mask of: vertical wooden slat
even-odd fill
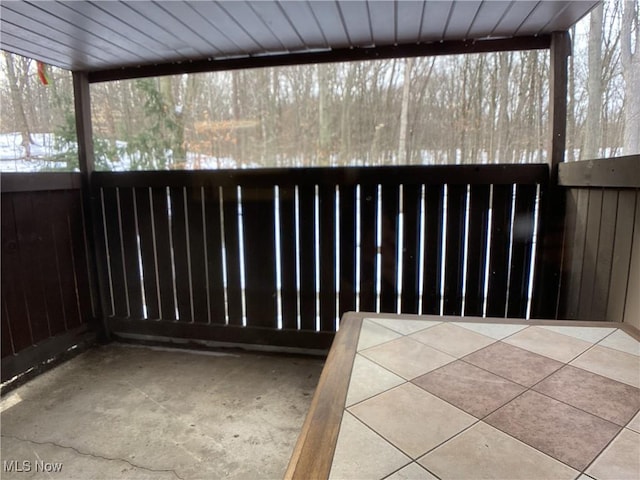
[[[584,251],[589,197],[589,191],[585,189],[570,189],[567,198],[567,222],[564,241],[567,249],[563,267],[566,271],[566,282],[561,292],[560,317],[568,319],[576,319],[578,315],[578,310],[580,298],[580,289]]]
[[[220,210],[220,187],[206,187],[204,191],[204,211],[206,239],[206,248],[209,301],[210,310],[208,316],[212,324],[222,324],[226,323],[225,312],[225,300],[223,272],[222,240]],[[234,313],[240,307],[240,303],[236,303]],[[229,258],[229,247],[225,244],[228,258]],[[238,298],[234,298],[234,302],[240,302]],[[237,223],[235,233],[237,238]],[[235,267],[239,268],[236,261]],[[237,274],[237,269],[233,274]]]
[[[490,187],[486,185],[473,185],[470,192],[468,248],[467,261],[467,278],[465,298],[465,316],[479,316],[483,315],[485,270],[487,249],[487,240],[488,216],[490,193]]]
[[[419,265],[418,264],[420,259],[419,252],[420,227],[421,227],[420,219],[421,185],[403,185],[403,234],[402,257],[402,280],[401,309],[402,313],[418,314]]]
[[[299,195],[299,234],[300,250],[299,254],[300,272],[300,321],[302,330],[315,330],[315,224],[315,212],[315,191],[314,186],[300,186],[298,191]]]
[[[135,210],[134,205],[134,191],[130,188],[119,188],[120,213],[121,212],[122,241],[124,252],[125,273],[127,284],[127,288],[129,303],[129,316],[133,318],[143,318],[142,289],[139,265]]]
[[[360,311],[369,312],[375,311],[376,305],[375,293],[376,263],[376,219],[377,197],[377,185],[361,185],[360,192],[360,241],[361,245],[360,254]]]
[[[282,310],[282,324],[284,329],[297,329],[297,298],[296,275],[296,230],[295,213],[295,187],[279,187],[279,194],[280,236],[281,260],[281,288]]]
[[[462,296],[464,252],[465,207],[466,203],[466,185],[449,185],[447,196],[447,223],[444,294],[444,306],[443,310],[445,315],[460,315],[462,308]]]
[[[336,287],[335,283],[336,273],[335,224],[335,185],[321,185],[319,188],[319,211],[320,271],[320,329],[323,331],[335,331],[336,319]]]
[[[613,252],[615,237],[616,217],[618,206],[618,192],[614,190],[604,190],[603,192],[599,239],[597,250],[593,289],[591,296],[591,319],[596,320],[606,320],[607,300],[608,300],[610,280],[613,258]]]
[[[632,242],[633,246],[629,266],[629,271],[626,292],[626,298],[624,310],[623,322],[640,329],[640,298],[637,294],[640,289],[640,247],[640,209],[640,191],[636,197],[636,203],[634,219],[633,239]]]
[[[202,189],[199,187],[187,187],[185,202],[187,203],[190,262],[192,290],[193,321],[196,323],[207,323],[209,318],[207,298],[207,278],[206,263],[207,255],[205,255],[202,198]],[[220,248],[211,253],[219,255]],[[219,245],[219,240],[220,236],[218,235],[216,245]]]
[[[187,228],[185,224],[185,207],[184,188],[180,186],[170,188],[171,212],[171,233],[172,237],[175,275],[175,281],[176,297],[179,317],[179,321],[192,322],[191,301],[189,261],[189,257],[187,237]]]
[[[242,298],[240,274],[240,249],[238,223],[238,196],[236,187],[223,187],[222,193],[226,258],[228,311],[230,325],[242,325]]]
[[[172,257],[170,239],[170,233],[168,213],[168,206],[167,191],[165,187],[155,187],[151,189],[152,198],[156,250],[157,258],[157,269],[159,288],[159,297],[161,308],[162,320],[176,320],[175,297],[173,278]]]
[[[120,317],[128,317],[128,312],[126,294],[125,271],[124,273],[119,220],[120,216],[120,212],[118,207],[117,188],[105,188],[103,191],[103,196],[108,256],[110,268],[114,308],[114,315]]]
[[[340,208],[340,224],[339,228],[340,242],[340,255],[339,314],[341,318],[344,313],[355,310],[355,281],[356,277],[355,273],[356,235],[355,237],[356,219],[356,191],[355,186],[351,185],[340,186],[339,196]]]
[[[71,192],[61,192],[58,202],[57,214],[53,215],[57,220],[53,225],[60,278],[62,295],[64,303],[67,327],[69,329],[80,325],[83,321],[78,295],[82,294],[87,295],[86,285],[80,285],[76,276],[77,267],[73,257],[77,255],[74,236],[80,237],[82,224],[73,213],[79,206],[74,199]],[[81,243],[79,238],[77,243]]]
[[[381,254],[381,267],[380,306],[381,312],[396,313],[397,309],[397,271],[398,216],[399,208],[399,185],[383,185],[382,189],[381,210],[382,231]]]
[[[600,234],[600,224],[602,217],[602,211],[603,191],[600,189],[591,189],[589,192],[589,201],[587,217],[585,240],[585,247],[583,256],[578,313],[579,320],[589,320],[593,319],[591,308],[591,299],[595,282],[597,254],[599,246]]]
[[[629,265],[631,258],[634,227],[634,215],[636,200],[637,190],[619,190],[612,263],[606,315],[607,321],[622,322],[624,317],[625,300],[629,275]]]
[[[3,287],[2,292],[1,306],[2,310],[0,315],[1,327],[0,333],[1,341],[1,358],[4,358],[8,356],[13,355],[12,334],[11,335],[10,319],[8,313],[8,309],[5,300],[5,292]]]
[[[32,197],[35,193],[15,193],[13,199],[13,204],[20,262],[18,271],[22,277],[27,305],[31,322],[32,336],[34,343],[50,337],[50,331],[44,294],[44,287],[39,259],[40,242],[36,233],[37,222],[40,217],[32,208]]]
[[[242,198],[246,284],[247,325],[276,328],[277,315],[276,298],[277,293],[276,284],[276,271],[274,193],[274,188],[242,188]]]
[[[430,186],[426,186],[425,225],[424,272],[423,285],[423,301],[422,314],[440,314],[440,278],[442,266],[441,261],[441,257],[442,249],[441,245],[443,222],[443,186],[438,185]]]
[[[487,304],[487,317],[506,317],[506,305],[510,231],[512,192],[512,185],[494,185],[493,190],[492,217],[489,274],[489,280]]]
[[[147,318],[156,320],[160,318],[157,277],[155,245],[153,231],[153,220],[149,188],[143,187],[135,188],[136,207],[140,240],[140,252],[141,256]]]
[[[52,335],[67,331],[67,320],[65,314],[65,307],[70,307],[77,311],[77,307],[74,303],[76,290],[72,290],[71,305],[65,305],[62,290],[61,281],[69,272],[73,275],[72,266],[66,262],[61,265],[58,257],[55,238],[53,233],[55,226],[61,223],[66,227],[66,206],[59,203],[66,192],[62,191],[42,192],[33,192],[32,198],[34,211],[39,212],[42,218],[48,220],[35,223],[38,237],[40,241],[39,258],[41,269],[40,273],[44,284],[44,298],[48,314]],[[62,229],[64,237],[68,236],[68,229]],[[60,268],[67,274],[61,276]]]
[[[2,257],[0,262],[1,272],[2,298],[6,305],[6,310],[11,323],[13,345],[16,353],[33,343],[31,334],[30,313],[27,307],[26,298],[23,283],[23,275],[17,274],[23,267],[20,260],[20,252],[18,243],[13,205],[13,198],[15,194],[3,194],[0,204],[1,210],[0,223],[1,221]]]
[[[530,268],[531,252],[533,237],[536,189],[536,185],[517,185],[516,190],[516,195],[511,262],[511,271],[509,279],[509,298],[507,316],[511,318],[524,318],[526,315]]]
[[[92,262],[87,256],[89,245],[86,233],[88,226],[85,220],[85,214],[89,209],[83,205],[84,197],[80,191],[67,191],[66,193],[69,204],[73,207],[68,211],[69,228],[70,236],[72,243],[72,255],[74,266],[76,281],[76,285],[80,311],[80,318],[82,323],[86,323],[96,317],[97,313],[94,306],[96,301],[97,285],[95,277],[95,270],[92,266]]]

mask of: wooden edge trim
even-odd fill
[[[640,188],[640,155],[630,155],[628,156],[563,163],[559,164],[558,171],[558,184],[565,187],[598,187],[621,188]]]
[[[2,373],[1,378],[2,382],[8,381],[13,377],[21,374],[33,367],[37,369],[44,363],[63,354],[70,348],[78,344],[95,341],[95,333],[88,331],[88,326],[85,324],[68,331],[43,340],[37,344],[27,347],[16,354],[7,356],[1,359],[1,365]]]
[[[343,315],[338,332],[335,337],[312,400],[311,405],[292,455],[284,479],[327,479],[331,468],[350,380],[350,374],[345,376],[345,372],[351,372],[356,353],[356,348],[364,315],[350,312]]]
[[[331,332],[325,332],[303,331],[262,327],[209,324],[196,324],[174,321],[145,320],[114,317],[109,317],[107,321],[109,330],[115,335],[130,334],[141,336],[162,337],[169,339],[183,339],[187,341],[211,341],[219,344],[228,343],[236,346],[242,344],[275,347],[286,347],[294,344],[301,349],[311,349],[326,352],[330,347],[335,334]]]
[[[622,323],[616,328],[619,328],[632,337],[637,341],[640,342],[640,330],[634,326],[627,323]]]
[[[81,188],[81,175],[77,172],[45,172],[23,173],[12,173],[9,172],[0,174],[0,192],[5,193],[24,192],[58,190],[77,190]]]
[[[459,40],[437,41],[428,43],[367,47],[345,48],[278,54],[272,54],[216,59],[206,59],[169,63],[96,70],[88,72],[88,79],[90,83],[177,74],[196,73],[294,65],[313,64],[397,58],[510,51],[545,49],[551,46],[551,35],[545,35],[476,40]]]

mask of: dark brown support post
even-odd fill
[[[558,186],[558,165],[565,159],[567,111],[568,58],[571,53],[571,40],[568,31],[552,33],[550,49],[550,96],[549,100],[550,110],[549,114],[551,133],[549,152],[550,175],[548,185],[542,188],[539,223],[539,231],[536,260],[536,268],[537,274],[535,279],[532,312],[532,318],[556,318],[561,284],[562,268],[565,201],[564,190]]]
[[[92,185],[91,177],[95,169],[91,116],[90,87],[87,72],[73,72],[74,101],[79,161],[79,166],[81,174],[81,187],[89,261],[89,270],[91,278],[91,291],[94,299],[98,298],[96,313],[96,318],[93,323],[99,341],[108,341],[110,336],[106,320],[106,306],[107,298],[105,293],[103,265],[106,263],[100,259],[102,254],[98,246],[97,240],[100,232],[96,222],[99,217],[96,206],[95,195],[96,193]]]

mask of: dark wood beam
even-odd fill
[[[96,221],[99,217],[96,207],[95,191],[92,186],[92,178],[95,168],[91,110],[90,86],[87,72],[73,72],[74,102],[79,162],[81,181],[83,212],[85,219],[91,289],[93,297],[99,299],[98,305],[97,318],[91,326],[96,330],[100,341],[108,341],[109,337],[108,327],[106,322],[107,300],[102,279],[106,278],[103,265],[107,265],[100,256],[104,256],[104,249],[100,249],[97,242],[100,236]]]
[[[550,56],[550,98],[549,102],[550,108],[550,116],[552,135],[550,149],[550,160],[552,180],[554,175],[557,175],[557,168],[552,168],[564,161],[566,144],[566,139],[568,76],[567,70],[568,66],[568,58],[571,53],[571,40],[568,32],[555,32],[551,35]]]
[[[551,36],[545,35],[496,39],[453,41],[359,48],[350,48],[294,53],[252,56],[222,59],[203,59],[186,62],[133,66],[121,68],[92,71],[88,73],[89,83],[157,76],[268,67],[308,64],[313,64],[398,58],[510,51],[545,49],[551,46]]]
[[[550,176],[547,188],[543,188],[541,196],[539,228],[536,256],[536,276],[534,286],[532,318],[557,318],[562,264],[566,194],[562,188],[558,187],[558,168],[565,158],[567,112],[568,58],[571,53],[571,40],[568,31],[551,33],[550,58],[550,96],[549,100],[550,110],[551,134],[548,152],[549,172]]]

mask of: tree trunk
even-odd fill
[[[584,151],[581,152],[580,158],[585,159],[592,159],[598,157],[598,151],[600,146],[601,132],[602,90],[602,39],[603,17],[603,4],[600,4],[597,8],[592,11],[590,18],[590,24],[588,50],[588,104],[585,131]]]
[[[17,129],[21,136],[21,144],[24,149],[26,159],[30,159],[31,155],[30,146],[32,142],[31,132],[25,111],[21,93],[19,87],[12,54],[4,52],[5,61],[7,69],[7,74],[11,96],[11,100],[16,122]]]
[[[407,58],[405,61],[405,68],[403,81],[402,98],[400,121],[399,142],[397,161],[397,164],[402,165],[406,165],[407,155],[407,140],[408,120],[409,104],[411,85],[411,75],[413,64],[413,58]]]
[[[638,95],[640,88],[640,23],[638,16],[638,1],[625,1],[623,14],[621,31],[622,71],[625,84],[624,115],[625,122],[624,133],[624,154],[627,155],[640,153],[640,95]],[[634,25],[635,23],[635,39],[632,38]],[[632,54],[632,45],[635,45],[635,50]]]

